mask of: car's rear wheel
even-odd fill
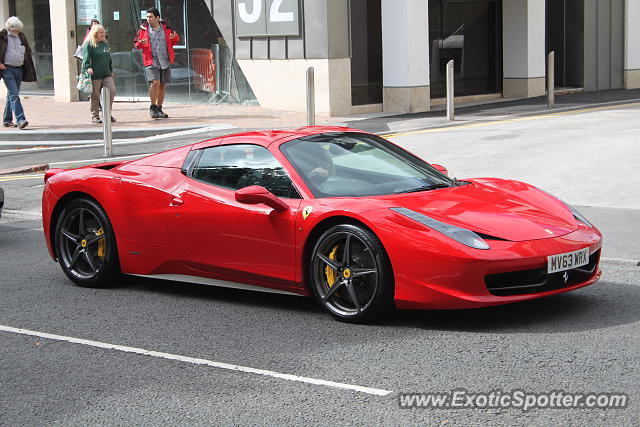
[[[350,224],[344,224],[332,227],[322,234],[316,243],[311,256],[309,272],[312,291],[323,308],[339,320],[360,323],[372,322],[393,309],[393,296],[394,288],[392,268],[385,250],[377,236],[368,229]]]
[[[103,287],[112,284],[120,274],[120,270],[115,237],[111,224],[102,207],[96,202],[90,199],[77,199],[67,204],[58,217],[55,230],[55,245],[57,258],[65,274],[78,285],[86,287]]]

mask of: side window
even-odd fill
[[[193,169],[192,178],[217,186],[233,190],[237,190],[248,186],[257,185],[262,186],[278,197],[297,199],[301,197],[284,169],[271,153],[266,148],[256,145],[243,144],[212,147],[204,149],[196,167]]]

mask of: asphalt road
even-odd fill
[[[640,267],[605,265],[604,279],[589,288],[548,299],[505,307],[459,312],[399,312],[382,325],[366,326],[342,324],[325,315],[311,299],[133,278],[118,283],[111,289],[92,290],[76,287],[66,280],[57,264],[48,259],[37,220],[3,222],[0,226],[0,251],[3,266],[0,287],[0,325],[143,349],[391,391],[383,397],[368,394],[119,351],[0,331],[0,423],[8,425],[77,424],[420,424],[431,423],[511,425],[515,424],[632,425],[639,419],[640,377],[640,352],[638,328],[640,321]],[[631,405],[626,409],[541,409],[524,412],[519,409],[399,409],[397,392],[440,392],[462,387],[475,392],[520,389],[530,392],[618,392],[629,394]]]
[[[637,199],[621,200],[622,210],[613,195],[601,190],[597,173],[580,181],[589,194],[567,190],[567,183],[577,179],[566,164],[554,163],[532,150],[525,156],[567,178],[564,186],[549,173],[528,177],[571,201],[574,194],[584,198],[583,208],[605,232],[604,277],[593,286],[551,298],[509,306],[470,311],[398,312],[382,324],[367,326],[341,324],[322,312],[312,299],[266,294],[128,277],[110,289],[82,289],[71,284],[46,252],[38,215],[41,177],[0,178],[8,200],[0,225],[0,425],[86,424],[227,424],[260,424],[511,425],[637,425],[640,418],[640,267],[616,259],[636,260]],[[516,179],[533,172],[519,165],[523,149],[556,134],[563,123],[562,153],[574,151],[576,139],[600,138],[608,132],[615,136],[616,150],[628,148],[622,142],[632,143],[638,109],[615,111],[631,124],[612,123],[606,112],[586,117],[559,117],[523,123],[497,123],[481,128],[434,133],[397,135],[394,140],[431,160],[443,163],[457,176],[479,175],[491,168]],[[475,392],[522,389],[527,392],[626,393],[630,403],[627,409],[434,409],[399,409],[399,392],[444,392],[459,388]],[[387,393],[384,397],[331,384],[309,384],[317,380],[337,382],[347,387],[359,386]],[[58,151],[53,161],[88,159],[78,151]],[[638,173],[630,170],[624,180],[634,183]],[[30,330],[54,335],[48,338],[29,335]],[[473,134],[473,144],[458,143]],[[625,155],[611,159],[625,165]],[[500,150],[490,148],[511,141]],[[542,151],[550,153],[554,147],[546,145]]]

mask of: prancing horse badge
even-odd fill
[[[311,206],[307,206],[303,208],[302,213],[303,219],[306,220],[312,212],[313,211],[313,207]]]

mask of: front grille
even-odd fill
[[[593,254],[589,256],[589,264],[566,271],[548,274],[546,268],[533,269],[495,274],[485,276],[485,283],[489,292],[494,295],[499,296],[506,296],[523,295],[544,292],[572,286],[585,281],[591,278],[595,272],[600,256],[600,249]],[[567,273],[566,281],[563,276]]]

